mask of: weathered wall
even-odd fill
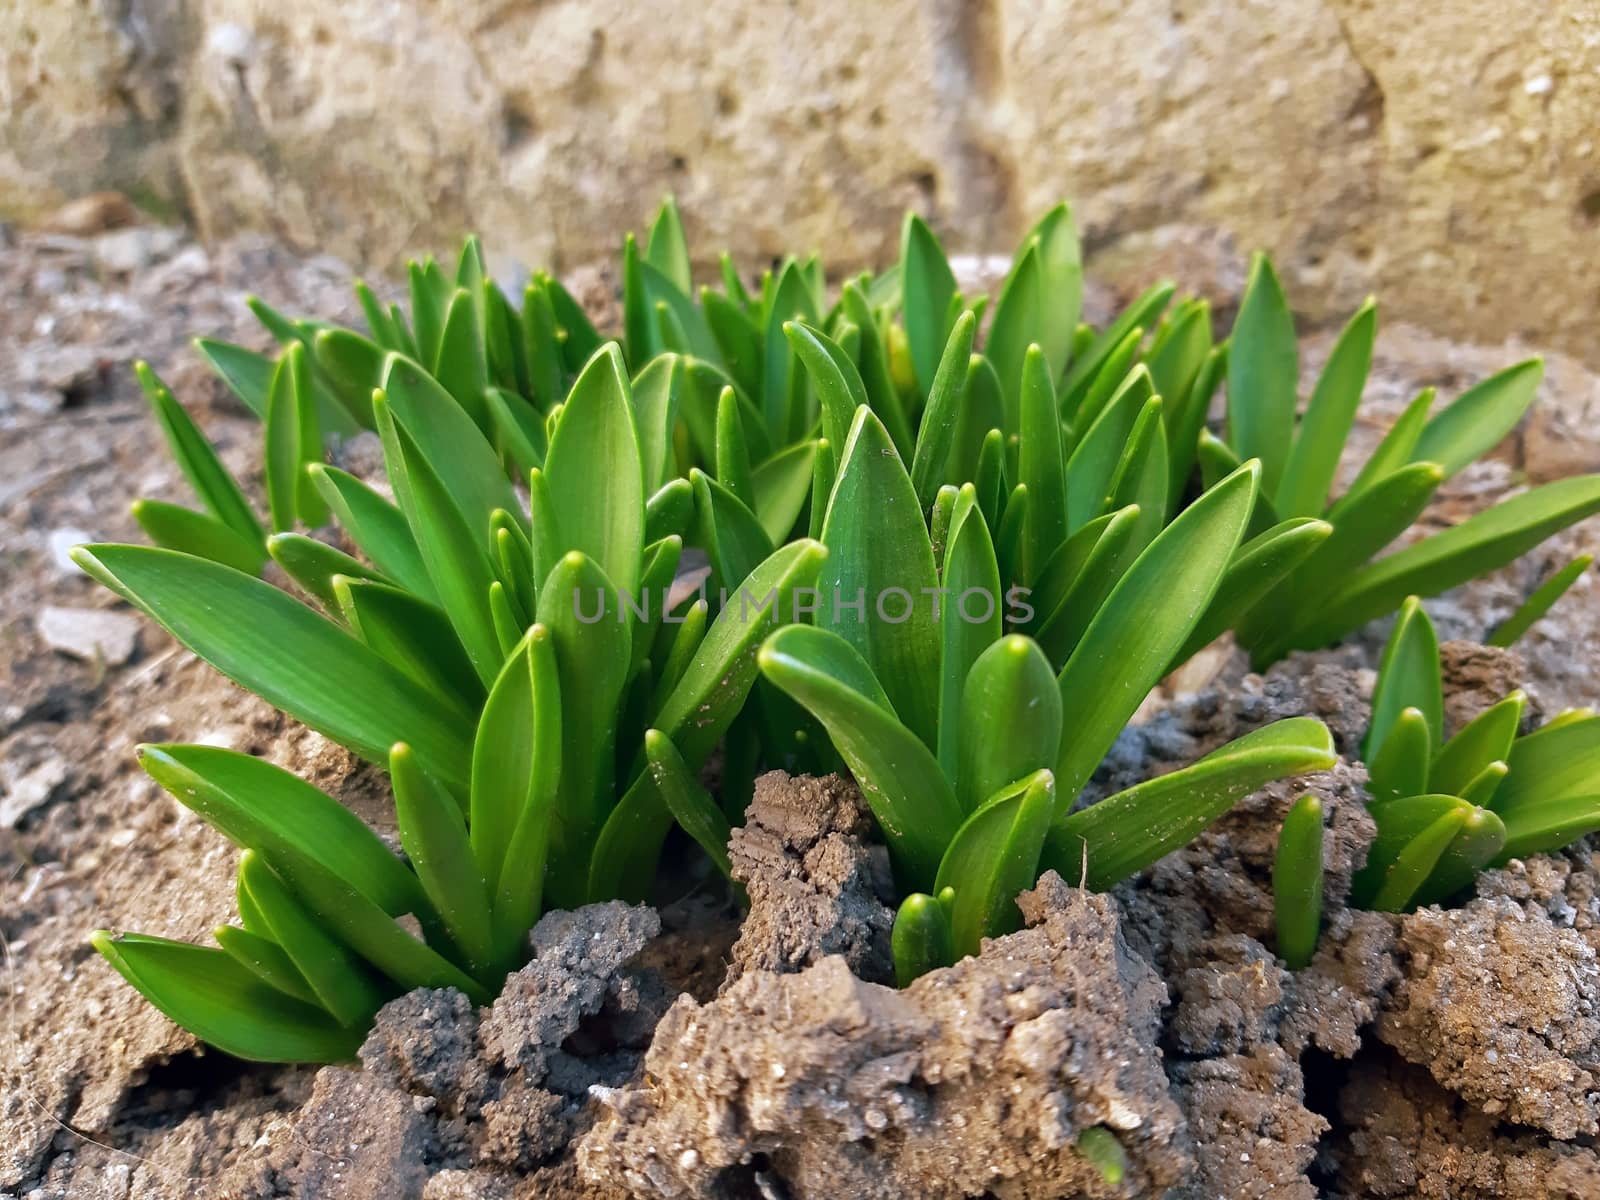
[[[1277,254],[1297,305],[1318,318],[1340,314],[1376,290],[1389,310],[1459,336],[1493,340],[1514,332],[1600,361],[1600,346],[1589,335],[1598,295],[1585,261],[1600,232],[1600,168],[1591,139],[1600,102],[1600,0],[887,0],[883,1],[587,0],[0,0],[0,211],[27,219],[82,191],[108,186],[188,215],[207,236],[253,225],[378,266],[479,228],[499,250],[557,268],[614,252],[621,229],[640,225],[663,190],[677,192],[698,251],[729,246],[750,263],[787,249],[820,248],[841,265],[891,257],[901,209],[916,206],[960,249],[1003,250],[1032,214],[1062,196],[1074,200],[1102,272],[1141,279],[1197,250],[1238,255],[1259,244]]]

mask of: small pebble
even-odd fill
[[[129,615],[102,609],[88,609],[47,606],[37,615],[36,624],[41,637],[53,650],[87,661],[99,660],[111,666],[119,666],[128,662],[137,651],[140,628],[139,620]]]

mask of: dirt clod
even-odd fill
[[[588,1178],[652,1197],[731,1197],[752,1162],[761,1164],[772,1193],[793,1197],[924,1197],[1155,1194],[1176,1182],[1189,1164],[1181,1127],[1153,1041],[1161,988],[1148,967],[1121,948],[1113,901],[1069,888],[1052,872],[1022,901],[1030,928],[986,943],[982,956],[929,974],[901,992],[852,977],[842,956],[827,957],[795,975],[750,971],[710,1005],[681,998],[663,1021],[645,1061],[644,1081],[604,1097],[608,1112],[579,1145],[579,1167]],[[1117,1137],[1130,1161],[1124,1193],[1111,1188],[1073,1146],[1079,1133],[1103,1125]]]
[[[724,988],[752,970],[794,972],[832,955],[842,955],[856,976],[879,983],[893,979],[890,939],[894,913],[885,902],[894,895],[885,850],[870,840],[873,829],[870,815],[854,783],[835,775],[818,779],[771,772],[757,779],[744,826],[734,830],[729,849],[734,878],[745,886],[751,905],[734,948]]]

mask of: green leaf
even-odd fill
[[[436,600],[436,593],[404,515],[396,507],[358,479],[339,469],[321,464],[312,464],[307,469],[313,482],[354,543],[377,567],[380,572],[430,602]]]
[[[1491,763],[1508,760],[1522,717],[1526,702],[1526,695],[1518,689],[1481,713],[1452,737],[1434,757],[1428,771],[1428,792],[1457,795]]]
[[[1067,368],[1073,332],[1077,326],[1081,309],[1083,273],[1079,237],[1071,210],[1064,202],[1046,212],[1023,239],[1023,245],[1037,245],[1042,289],[1041,320],[1031,340],[1041,345],[1048,362],[1052,379],[1059,379]]]
[[[793,412],[799,405],[803,395],[793,353],[783,332],[784,323],[794,320],[804,320],[814,324],[819,320],[814,301],[799,264],[791,260],[785,264],[776,282],[767,314],[764,336],[762,410],[770,437],[780,444],[788,440],[787,433],[793,424]]]
[[[1063,804],[1070,805],[1116,737],[1189,636],[1217,592],[1230,559],[1241,540],[1256,497],[1260,466],[1251,462],[1218,484],[1183,512],[1147,547],[1117,584],[1091,623],[1059,676],[1065,734],[1057,762],[1056,779]]]
[[[1058,815],[1050,831],[1041,868],[1053,868],[1066,879],[1083,878],[1086,887],[1104,891],[1190,842],[1243,798],[1274,780],[1330,769],[1337,760],[1329,732],[1319,720],[1301,717],[1281,720],[1229,742],[1188,767],[1149,780],[1075,812]]]
[[[341,1027],[330,1015],[279,992],[222,951],[138,934],[115,935],[100,929],[91,936],[91,944],[134,987],[170,1019],[222,1051],[248,1060],[290,1062],[334,1062],[353,1058],[365,1035],[365,1029]]]
[[[618,714],[631,663],[631,627],[622,618],[621,597],[601,566],[578,550],[564,555],[540,590],[537,620],[551,630],[562,713],[560,771],[550,842],[548,890],[553,904],[567,907],[587,899],[588,855],[613,800]]]
[[[1021,635],[1010,635],[992,643],[973,663],[961,695],[957,795],[964,812],[970,813],[1006,784],[1040,771],[1055,761],[1062,738],[1062,704],[1051,666],[1035,642]]]
[[[907,340],[920,393],[926,395],[930,392],[946,341],[946,315],[956,288],[956,282],[938,240],[924,220],[914,213],[907,213],[902,229],[900,261],[903,317]]]
[[[228,342],[205,338],[195,338],[192,345],[239,400],[259,418],[265,418],[268,386],[274,365],[272,360],[263,355]]]
[[[889,352],[871,306],[859,287],[847,282],[842,289],[840,305],[845,317],[859,328],[860,347],[854,356],[867,396],[869,405],[884,423],[903,461],[913,461],[915,438],[906,408],[894,379]]]
[[[411,592],[385,584],[339,576],[331,580],[342,618],[361,641],[384,660],[442,698],[447,708],[460,712],[463,723],[483,703],[484,686],[444,613]]]
[[[1513,646],[1577,581],[1593,563],[1594,555],[1584,554],[1575,558],[1550,576],[1511,617],[1495,628],[1486,640],[1486,644],[1506,648]]]
[[[542,418],[534,407],[516,396],[497,388],[488,388],[484,394],[489,428],[495,447],[521,473],[543,465],[548,445]]]
[[[1439,463],[1450,477],[1492,449],[1514,428],[1534,402],[1543,374],[1543,359],[1533,358],[1499,372],[1470,389],[1427,422],[1413,451],[1415,458]]]
[[[1329,510],[1329,519],[1337,519],[1347,507],[1373,485],[1388,478],[1414,460],[1414,452],[1435,396],[1435,389],[1427,387],[1415,397],[1388,431],[1344,494]]]
[[[361,403],[369,405],[371,392],[381,386],[386,355],[386,351],[373,341],[347,329],[331,328],[319,331],[310,343],[316,364],[334,383],[341,395],[359,396]],[[367,415],[370,423],[370,406]]]
[[[749,315],[734,302],[707,287],[700,290],[700,302],[709,329],[720,351],[721,360],[742,391],[750,395],[760,394],[762,383],[762,333]]]
[[[1298,357],[1294,321],[1270,259],[1258,252],[1252,262],[1249,280],[1232,330],[1228,366],[1228,442],[1241,459],[1261,459],[1263,492],[1271,498],[1277,495],[1293,440],[1298,378]]]
[[[719,398],[717,408],[716,479],[732,496],[749,508],[753,508],[753,487],[750,458],[744,436],[737,398],[732,388],[726,387]]]
[[[1368,852],[1367,864],[1352,878],[1350,902],[1353,906],[1381,911],[1402,911],[1425,881],[1468,817],[1472,806],[1453,796],[1426,795],[1407,797],[1372,806],[1370,810],[1377,825],[1377,835]]]
[[[1373,698],[1371,720],[1362,744],[1363,758],[1370,763],[1376,759],[1395,722],[1404,710],[1416,707],[1428,726],[1429,751],[1423,762],[1429,762],[1438,749],[1443,732],[1443,703],[1438,640],[1432,624],[1417,597],[1409,597],[1403,605],[1380,662]]]
[[[213,561],[251,575],[259,574],[267,559],[265,548],[259,541],[249,541],[214,517],[176,505],[154,500],[142,499],[133,501],[130,510],[135,520],[156,545]]]
[[[644,495],[642,467],[627,376],[619,349],[612,342],[593,357],[572,388],[555,431],[544,468],[557,524],[568,548],[578,550],[594,560],[617,589],[629,595],[636,591],[643,538]]]
[[[821,449],[830,445],[824,440],[813,439],[795,444],[772,456],[754,469],[751,479],[755,513],[764,531],[774,545],[783,544],[795,528],[808,499],[812,499],[812,486],[815,460]],[[825,495],[812,501],[820,506],[826,503]]]
[[[742,579],[773,551],[772,543],[754,513],[725,487],[696,468],[691,468],[690,479],[695,498],[694,544],[704,549],[710,562],[714,585],[731,588],[734,580]]]
[[[1511,775],[1496,794],[1494,809],[1509,819],[1524,807],[1539,806],[1561,800],[1600,793],[1600,718],[1589,716],[1550,723],[1533,733],[1516,740],[1506,761]]]
[[[485,688],[493,681],[503,659],[488,600],[490,585],[495,581],[495,567],[479,530],[488,528],[489,517],[475,527],[421,449],[413,432],[396,416],[383,392],[374,396],[374,409],[383,443],[389,478],[443,609]]]
[[[1279,583],[1315,554],[1335,530],[1325,521],[1309,518],[1295,518],[1280,523],[1242,544],[1232,558],[1218,590],[1202,619],[1175,658],[1172,666],[1180,665],[1250,613]]]
[[[856,410],[821,538],[830,552],[817,581],[823,601],[815,618],[816,627],[837,633],[865,657],[906,725],[928,746],[936,744],[938,689],[937,677],[938,631],[931,604],[937,585],[930,540],[916,492],[882,423],[865,406]]]
[[[1433,751],[1434,734],[1422,710],[1416,707],[1407,707],[1394,716],[1383,736],[1381,748],[1366,757],[1369,770],[1369,790],[1375,803],[1429,792],[1428,767]]]
[[[1156,394],[1162,396],[1166,403],[1169,442],[1175,440],[1181,418],[1188,429],[1187,400],[1202,370],[1213,353],[1210,306],[1205,301],[1193,300],[1179,306],[1162,325],[1145,358]],[[1198,423],[1194,423],[1189,440],[1190,447],[1198,433]],[[1186,480],[1178,479],[1172,485],[1175,490]]]
[[[1278,954],[1292,971],[1302,969],[1311,962],[1319,936],[1322,913],[1324,869],[1323,864],[1324,820],[1323,803],[1315,794],[1306,794],[1296,801],[1284,818],[1274,859],[1273,886],[1276,937]]]
[[[979,483],[988,435],[993,432],[1002,452],[994,461],[994,467],[1004,466],[1002,426],[1006,417],[1000,381],[993,365],[982,355],[974,354],[969,358],[966,384],[950,459],[943,473],[946,481],[958,484],[966,482]],[[985,493],[980,486],[980,507],[985,499]]]
[[[976,320],[970,311],[962,314],[954,324],[930,386],[928,402],[923,413],[913,456],[911,474],[919,505],[924,509],[930,506],[940,486],[948,482],[959,422],[968,391],[968,377]]]
[[[1024,359],[1020,403],[1019,482],[1028,488],[1029,503],[1023,544],[1021,582],[1029,585],[1039,577],[1048,558],[1066,539],[1068,533],[1066,480],[1060,420],[1055,392],[1050,379],[1050,365],[1037,345],[1030,347]]]
[[[1407,594],[1435,595],[1499,567],[1543,541],[1552,534],[1600,511],[1600,474],[1561,480],[1510,498],[1456,526],[1429,537],[1348,575],[1333,591],[1311,623],[1296,631],[1291,649],[1322,646],[1390,610]]]
[[[1117,473],[1142,412],[1154,395],[1148,370],[1141,365],[1130,373],[1090,426],[1078,439],[1066,466],[1066,484],[1069,533],[1107,512]]]
[[[359,1027],[370,1021],[389,995],[367,971],[360,959],[328,932],[316,914],[309,912],[261,858],[248,851],[240,858],[239,879],[278,946],[285,952],[297,974],[311,990],[318,1005],[328,1011],[340,1025]]]
[[[757,653],[763,639],[776,626],[794,618],[798,592],[812,587],[828,551],[819,542],[803,539],[778,548],[742,581],[735,593],[738,602],[731,602],[713,623],[680,680],[652,720],[652,725],[669,737],[692,768],[702,766],[743,705],[757,674]]]
[[[1210,351],[1181,401],[1170,403],[1163,410],[1167,423],[1169,459],[1169,515],[1175,512],[1181,503],[1194,469],[1198,445],[1217,385],[1226,371],[1226,347],[1218,347]]]
[[[564,370],[563,353],[550,293],[536,278],[526,286],[519,322],[519,332],[530,377],[527,397],[540,412],[547,411],[562,399]]]
[[[725,878],[731,878],[731,866],[727,846],[732,832],[728,820],[716,803],[698,782],[669,738],[658,730],[646,730],[644,742],[650,772],[660,795],[676,821],[703,849]]]
[[[265,477],[273,531],[292,530],[298,518],[310,527],[326,521],[326,508],[306,472],[306,466],[321,459],[321,439],[311,398],[311,383],[305,348],[298,341],[283,349],[269,387],[265,432],[266,452]]]
[[[695,496],[693,487],[687,479],[679,478],[670,481],[649,497],[645,505],[644,541],[647,545],[672,535],[682,536],[687,530],[694,514]]]
[[[264,542],[264,531],[239,486],[193,421],[146,363],[138,361],[134,366],[141,386],[179,467],[198,497],[213,517],[251,544]]]
[[[759,654],[760,669],[767,678],[799,702],[821,722],[861,788],[888,843],[900,883],[908,889],[931,886],[945,850],[963,820],[956,796],[926,744],[896,716],[889,698],[860,653],[839,635],[821,628],[793,624],[768,637]]]
[[[429,913],[419,883],[401,861],[348,809],[300,778],[259,758],[215,747],[169,744],[138,746],[139,764],[168,792],[238,846],[256,853],[291,884],[313,870],[334,878],[387,915]]]
[[[788,322],[781,328],[796,357],[805,369],[821,407],[823,435],[833,447],[845,446],[856,410],[867,405],[867,393],[855,365],[839,346],[825,335],[800,322]]]
[[[1485,808],[1491,807],[1491,802],[1495,793],[1507,775],[1509,770],[1505,763],[1496,761],[1487,765],[1460,792],[1461,798],[1476,807]]]
[[[491,927],[489,893],[474,858],[460,804],[417,767],[414,755],[404,743],[397,743],[391,751],[389,764],[401,842],[422,885],[451,938],[475,975],[487,979],[495,960]]]
[[[670,194],[665,197],[649,232],[644,257],[646,262],[659,271],[685,294],[689,294],[692,287],[690,259],[683,227],[674,198]]]
[[[1303,564],[1252,613],[1240,639],[1254,650],[1257,664],[1269,662],[1282,652],[1276,648],[1293,635],[1293,615],[1286,624],[1284,614],[1302,613],[1301,620],[1315,619],[1321,603],[1341,582],[1404,532],[1423,513],[1443,479],[1443,472],[1434,464],[1422,463],[1408,465],[1356,495],[1348,504],[1340,503],[1330,516],[1333,530]]]
[[[1029,345],[1040,340],[1044,322],[1045,286],[1042,252],[1038,243],[1031,243],[1021,254],[1004,283],[996,304],[984,352],[998,374],[1005,403],[1004,433],[1011,434],[1020,429],[1018,405],[1024,356]]]
[[[1590,834],[1600,831],[1600,793],[1522,805],[1505,815],[1503,819],[1507,840],[1492,865],[1501,867],[1513,859],[1558,850]]]
[[[540,272],[534,277],[548,295],[560,331],[565,335],[561,343],[564,361],[569,370],[576,372],[602,346],[602,339],[582,308],[560,282]]]
[[[1139,411],[1112,478],[1105,506],[1107,510],[1136,505],[1140,508],[1140,517],[1133,536],[1136,543],[1142,546],[1148,543],[1163,526],[1167,509],[1168,464],[1161,398],[1152,396]]]
[[[1053,665],[1064,664],[1081,641],[1084,633],[1104,604],[1107,597],[1144,548],[1135,539],[1143,515],[1137,505],[1131,505],[1087,523],[1069,539],[1059,560],[1053,559],[1037,592],[1042,619],[1037,622],[1037,640]],[[1067,582],[1065,595],[1056,600],[1063,582]]]
[[[333,584],[334,577],[343,576],[353,579],[389,582],[366,565],[321,541],[299,533],[273,534],[268,540],[268,550],[274,561],[309,595],[331,612],[339,612],[339,603]]]
[[[1037,882],[1042,846],[1057,804],[1052,772],[1043,768],[1015,782],[1004,785],[974,810],[954,835],[940,863],[935,889],[954,889],[951,916],[954,952],[959,957],[978,954],[984,937],[998,937],[1022,927],[1021,913],[1014,902],[1018,894]]]
[[[1377,323],[1375,302],[1368,300],[1352,317],[1333,346],[1296,433],[1283,478],[1275,494],[1275,509],[1285,517],[1316,516],[1322,513],[1369,374]]]
[[[673,435],[677,424],[683,375],[682,359],[673,353],[653,358],[633,381],[631,390],[637,425],[639,450],[644,476],[644,491],[650,495],[660,490],[674,475]]]
[[[1099,377],[1105,378],[1109,387],[1119,385],[1126,368],[1109,372],[1105,369],[1115,353],[1138,345],[1140,338],[1136,331],[1153,327],[1176,291],[1172,283],[1163,281],[1153,285],[1138,297],[1105,329],[1092,337],[1082,352],[1073,354],[1071,366],[1057,390],[1070,412],[1078,412],[1089,383]]]
[[[981,654],[1001,637],[1001,584],[995,552],[987,526],[976,507],[976,489],[966,483],[955,496],[950,519],[949,542],[945,555],[941,597],[937,757],[947,778],[955,782],[963,732],[963,698],[971,669]],[[992,793],[992,787],[973,796],[974,801]],[[1006,778],[1014,779],[1024,772],[1018,771]]]
[[[911,893],[901,904],[896,914],[891,939],[897,986],[905,988],[922,975],[932,970],[952,965],[955,960],[953,937],[947,903],[925,893]]]
[[[147,613],[185,646],[246,689],[373,762],[383,763],[394,740],[409,740],[428,772],[451,786],[464,786],[470,718],[460,709],[446,703],[352,637],[273,586],[222,566],[175,552],[144,547],[104,544],[75,548],[73,558],[89,574]]]
[[[231,958],[274,989],[306,1004],[321,1008],[320,1002],[286,952],[268,936],[237,926],[225,925],[213,930],[213,936],[222,950]]]

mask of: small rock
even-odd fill
[[[102,234],[95,238],[93,249],[94,262],[100,271],[113,274],[130,274],[170,255],[182,242],[184,233],[174,228],[140,226]]]
[[[119,666],[129,661],[137,650],[140,625],[132,616],[100,609],[87,609],[47,606],[38,614],[37,625],[40,635],[52,649],[89,662],[98,659],[112,666]]]
[[[83,574],[82,570],[70,557],[71,548],[94,540],[93,535],[77,527],[63,527],[51,531],[48,537],[48,548],[52,561],[62,573],[71,575]]]
[[[8,782],[7,790],[0,798],[0,828],[13,828],[29,813],[47,803],[67,779],[69,772],[66,761],[52,756],[19,778]]]

